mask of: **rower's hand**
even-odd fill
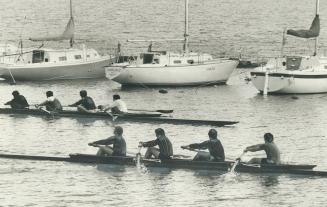
[[[39,108],[39,105],[37,104],[34,105],[36,106],[34,107]]]
[[[93,143],[88,143],[89,146],[95,146],[95,144]]]
[[[243,150],[244,153],[248,152],[248,149],[247,148]]]

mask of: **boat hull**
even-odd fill
[[[117,66],[113,65],[107,68],[106,77],[123,85],[137,85],[160,86],[182,86],[203,85],[222,84],[226,83],[228,79],[236,67],[239,61],[225,59],[227,60],[216,61],[200,64],[189,65],[181,66],[151,66],[147,67],[129,66]],[[112,71],[121,71],[117,73],[112,73]]]
[[[4,108],[0,108],[0,114],[18,114],[38,116],[45,116],[53,118],[58,117],[81,118],[87,118],[104,119],[116,122],[122,122],[126,121],[146,123],[158,123],[175,124],[197,125],[218,126],[233,125],[239,122],[235,121],[225,121],[207,120],[185,119],[173,118],[164,116],[160,113],[131,113],[120,115],[116,115],[112,116],[107,113],[103,112],[89,113],[84,113],[76,111],[70,111],[66,110],[59,113],[50,113],[50,114],[45,111],[36,109],[18,109]]]
[[[124,157],[116,156],[100,156],[84,154],[72,154],[68,157],[61,157],[39,156],[22,155],[10,154],[0,154],[0,158],[13,159],[29,160],[48,161],[57,161],[77,163],[98,164],[109,164],[129,166],[135,166],[137,162],[135,157],[128,156]],[[218,162],[195,161],[188,159],[179,159],[163,160],[165,161],[146,159],[141,159],[142,164],[149,168],[160,168],[179,169],[202,170],[216,170],[225,173],[229,171],[233,163],[232,161]],[[311,170],[317,165],[287,165],[289,164],[281,165],[250,165],[243,163],[241,163],[235,167],[235,172],[241,172],[259,174],[271,173],[284,174],[292,174],[301,175],[316,176],[320,176],[327,177],[327,172],[323,171],[315,171]]]
[[[305,71],[293,71],[273,72],[269,72],[268,88],[267,93],[286,94],[306,94],[323,93],[327,93],[327,70],[322,72],[315,71],[311,72]],[[253,84],[260,92],[264,92],[265,82],[265,72],[261,71],[262,72],[254,71],[251,74],[251,79]]]
[[[12,80],[12,76],[15,80],[24,81],[42,81],[55,80],[78,79],[101,78],[105,77],[105,67],[109,65],[112,59],[108,57],[102,57],[94,60],[77,62],[67,64],[61,63],[45,63],[23,64],[0,64],[0,77],[8,80]]]

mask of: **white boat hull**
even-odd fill
[[[15,80],[28,81],[37,81],[56,80],[73,79],[77,79],[100,78],[105,77],[105,66],[108,66],[110,63],[110,57],[101,57],[103,58],[93,59],[89,61],[84,61],[69,63],[47,63],[21,64],[0,64],[0,77],[4,78],[8,80],[12,80],[12,76]]]
[[[307,71],[271,72],[269,74],[268,86],[267,91],[268,93],[287,94],[304,94],[323,93],[327,93],[327,70],[325,71]],[[259,72],[253,71],[255,72],[251,72],[251,79],[253,84],[260,92],[264,92],[265,82],[265,72]]]
[[[106,73],[106,77],[123,85],[138,85],[161,86],[180,86],[210,84],[221,84],[226,82],[236,67],[239,61],[225,59],[227,60],[211,61],[207,63],[201,64],[188,65],[180,66],[151,66],[146,67],[130,66],[125,66],[123,67],[114,65],[107,68]]]

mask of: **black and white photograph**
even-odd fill
[[[327,1],[318,0],[85,0],[0,0],[0,131],[0,207],[85,207],[102,206],[123,207],[164,206],[168,207],[247,206],[255,207],[326,206],[327,182],[327,96]]]

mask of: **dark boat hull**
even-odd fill
[[[136,161],[135,157],[128,156],[124,157],[114,156],[109,156],[105,157],[85,154],[72,154],[68,157],[35,156],[25,155],[4,154],[0,154],[0,158],[15,159],[31,160],[48,161],[58,161],[75,163],[98,164],[110,164],[132,166],[136,166]],[[239,172],[261,174],[292,174],[312,176],[320,176],[327,177],[327,171],[315,171],[311,170],[317,165],[250,165],[243,163],[239,163],[234,171]],[[223,172],[228,172],[234,162],[229,161],[223,162],[210,162],[196,161],[184,159],[176,159],[161,161],[159,160],[143,159],[142,162],[145,166],[150,168],[155,167],[161,168],[180,169],[203,170],[214,170]]]
[[[18,109],[4,108],[0,108],[0,114],[19,114],[26,115],[43,116],[58,117],[81,118],[89,118],[102,119],[106,119],[117,122],[124,121],[128,121],[148,123],[157,123],[176,124],[199,125],[220,126],[233,125],[239,122],[235,121],[226,121],[204,120],[184,119],[180,119],[163,116],[161,113],[130,113],[122,115],[114,115],[114,119],[110,114],[104,112],[88,113],[84,113],[76,111],[67,110],[59,112],[53,113],[49,113],[45,111],[36,109]]]

